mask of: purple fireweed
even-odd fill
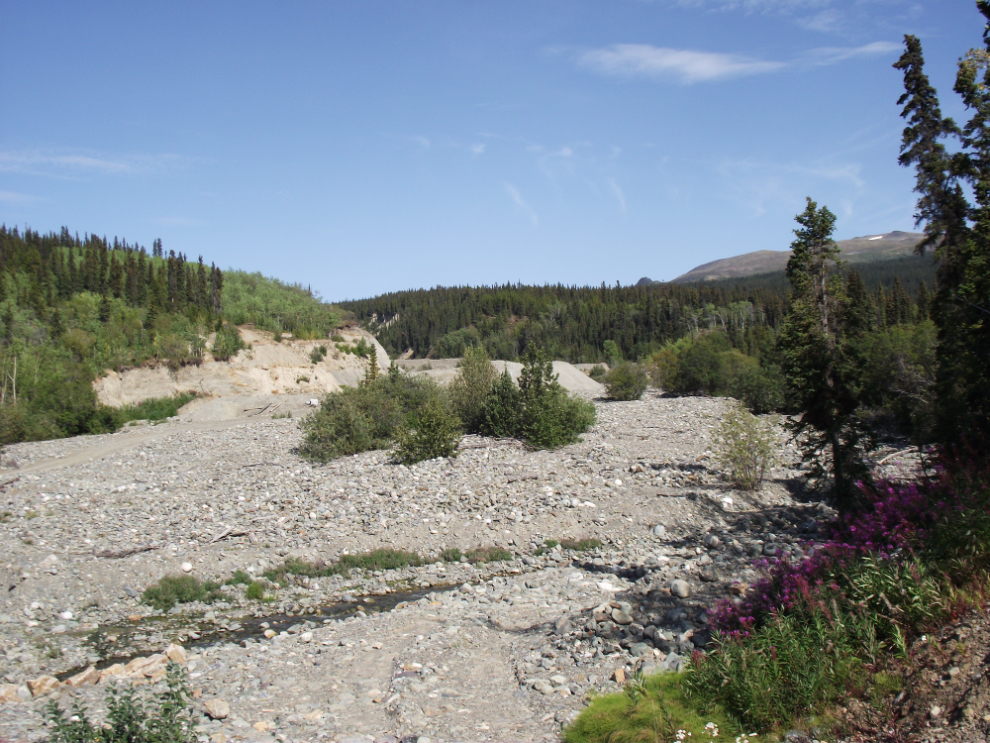
[[[948,540],[939,538],[954,524],[990,520],[990,467],[985,458],[972,449],[967,456],[942,454],[931,475],[920,484],[883,481],[871,486],[859,484],[868,505],[861,511],[836,518],[826,526],[827,541],[802,560],[791,560],[785,557],[755,563],[763,575],[740,600],[719,602],[713,613],[715,627],[730,637],[746,636],[770,617],[799,608],[817,608],[830,615],[834,599],[841,599],[843,575],[858,562],[868,558],[901,563]]]

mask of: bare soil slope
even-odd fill
[[[207,353],[206,360],[199,366],[186,366],[174,373],[163,365],[132,369],[119,373],[111,371],[94,384],[102,404],[118,407],[151,398],[163,397],[185,392],[194,392],[202,396],[181,410],[184,421],[223,420],[250,416],[266,405],[279,405],[279,413],[303,406],[308,400],[358,382],[365,375],[367,359],[339,350],[331,340],[308,341],[288,339],[276,344],[271,333],[246,326],[241,328],[242,336],[251,348],[243,350],[228,362],[216,361]],[[376,349],[379,368],[387,368],[390,362],[387,353],[369,333],[359,329],[341,330],[347,345],[352,346],[362,339]],[[320,363],[313,363],[309,354],[321,344],[329,350]]]

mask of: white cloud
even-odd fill
[[[797,24],[809,30],[824,32],[830,32],[838,30],[843,24],[844,17],[842,13],[836,9],[832,8],[828,8],[808,17],[797,19]]]
[[[59,177],[65,177],[69,174],[137,175],[160,172],[184,165],[189,159],[173,154],[110,156],[91,152],[73,153],[55,153],[37,150],[25,151],[0,151],[0,171]]]
[[[578,57],[580,64],[601,74],[627,76],[674,77],[684,84],[772,72],[784,67],[784,63],[759,60],[738,55],[656,47],[644,44],[617,44],[608,47],[586,51]]]
[[[503,185],[506,191],[512,200],[523,214],[527,216],[534,226],[538,226],[539,222],[538,218],[535,212],[522,197],[518,189],[513,185],[505,181]]]
[[[469,149],[474,155],[479,155],[484,153],[486,149],[486,144],[482,143],[472,145]]]
[[[11,204],[24,204],[44,200],[39,197],[31,195],[8,191],[0,191],[0,202]]]
[[[900,49],[900,43],[877,41],[857,47],[825,47],[810,50],[796,60],[789,62],[759,60],[738,55],[663,48],[640,44],[619,44],[584,52],[578,58],[579,64],[601,74],[622,76],[672,77],[685,84],[743,76],[771,73],[791,66],[827,66],[851,59],[891,53]]]
[[[717,10],[743,10],[747,12],[791,12],[810,8],[825,7],[831,5],[832,0],[676,0],[676,4],[683,7],[700,8],[713,8]]]
[[[608,178],[606,182],[609,188],[619,205],[622,215],[625,216],[627,211],[625,198],[623,191],[613,178]]]
[[[872,56],[891,53],[902,49],[899,43],[878,41],[857,47],[827,47],[811,50],[804,57],[805,61],[813,65],[822,66],[833,64],[857,57]]]

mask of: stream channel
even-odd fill
[[[278,633],[296,628],[300,633],[325,621],[345,619],[361,612],[367,614],[391,611],[398,605],[412,603],[435,594],[441,594],[457,589],[457,585],[434,585],[427,588],[356,597],[315,608],[313,613],[258,615],[211,620],[179,614],[149,616],[116,625],[106,625],[74,633],[85,638],[84,643],[99,660],[56,674],[61,682],[92,664],[99,670],[117,663],[125,664],[134,658],[160,652],[171,642],[183,645],[188,650],[202,649],[223,643],[239,643],[245,640],[263,639],[265,630],[270,629]]]

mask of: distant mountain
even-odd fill
[[[699,266],[672,280],[681,283],[726,279],[783,271],[792,251],[775,251],[763,250],[711,262]],[[905,257],[913,254],[915,247],[923,238],[923,234],[895,231],[878,235],[860,237],[838,241],[842,259],[855,263],[873,262]],[[645,279],[640,279],[639,286],[649,282]]]

